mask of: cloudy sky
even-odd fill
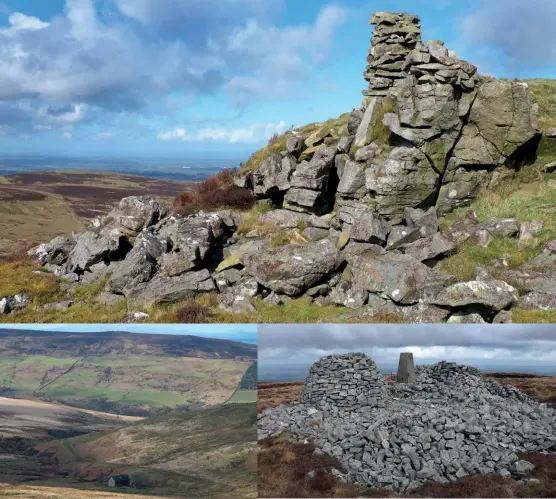
[[[362,77],[370,35],[369,16],[375,10],[407,11],[421,15],[425,39],[442,39],[462,57],[476,63],[482,71],[496,76],[555,77],[556,46],[552,41],[556,15],[556,3],[552,0],[467,0],[339,0],[335,2],[307,0],[0,0],[0,150],[4,154],[58,154],[78,156],[188,158],[207,156],[241,160],[264,143],[272,133],[316,120],[324,120],[359,106],[365,82]]]
[[[258,358],[260,379],[303,379],[311,364],[323,356],[340,353],[361,352],[368,354],[377,364],[380,369],[396,371],[400,352],[413,352],[416,364],[428,364],[445,360],[470,365],[487,370],[518,370],[556,375],[556,325],[341,325],[262,325],[259,329]]]
[[[20,329],[50,331],[77,332],[84,333],[106,331],[124,331],[134,333],[190,335],[212,338],[226,339],[256,344],[257,342],[257,325],[215,324],[186,324],[180,325],[150,324],[56,324],[47,325],[27,324],[20,325],[15,325],[1,326],[0,329]]]

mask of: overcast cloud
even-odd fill
[[[556,374],[556,325],[406,325],[261,325],[259,329],[259,360],[261,372],[278,368],[287,371],[289,366],[308,366],[323,356],[340,353],[363,352],[369,355],[383,368],[390,368],[398,363],[399,352],[413,351],[416,363],[421,364],[445,360],[468,364],[481,368],[539,366],[544,370],[553,365]]]

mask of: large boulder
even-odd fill
[[[103,261],[108,262],[114,260],[122,260],[132,248],[134,243],[130,239],[130,233],[119,224],[115,224],[113,220],[107,217],[99,219],[94,219],[87,230],[74,235],[75,239],[75,244],[68,257],[67,267],[70,272],[83,272],[89,269],[93,265]]]
[[[348,258],[354,282],[361,288],[403,305],[408,305],[417,303],[427,295],[427,288],[434,289],[439,286],[441,287],[452,280],[452,277],[440,275],[410,255],[388,253],[381,255],[365,253],[361,255],[355,255]]]
[[[30,256],[34,256],[38,265],[45,265],[49,264],[54,265],[63,265],[68,261],[69,254],[74,247],[76,243],[63,236],[57,236],[48,243],[40,245],[31,249],[26,253]]]
[[[428,300],[428,303],[440,306],[445,306],[456,309],[474,307],[480,310],[485,310],[488,312],[497,312],[509,308],[517,303],[518,299],[518,292],[514,287],[503,281],[493,280],[475,280],[467,282],[460,282],[452,285],[443,290],[435,297]]]
[[[178,302],[193,298],[199,293],[212,291],[216,289],[214,282],[207,268],[199,271],[186,273],[176,277],[170,277],[160,273],[156,274],[154,278],[148,282],[141,283],[135,286],[127,295],[128,307],[131,310],[143,307],[147,307],[164,304],[169,304]]]
[[[150,227],[166,216],[168,213],[168,206],[151,197],[145,196],[130,196],[122,199],[119,203],[107,216],[112,218],[119,224],[127,229],[135,232],[139,232],[144,228]]]
[[[316,284],[326,279],[340,264],[339,252],[334,243],[328,239],[302,244],[287,245],[260,252],[249,257],[245,262],[246,271],[251,275],[262,285],[277,293],[292,296],[300,295]]]
[[[171,267],[180,267],[182,261],[181,268],[187,270],[197,267],[208,262],[219,251],[229,235],[230,230],[221,214],[199,212],[198,214],[182,218],[173,216],[168,217],[154,228],[154,232],[159,239],[166,242],[170,255],[164,257],[163,266],[171,273],[176,274],[182,271],[172,272]]]
[[[295,158],[289,154],[284,157],[279,154],[274,154],[264,160],[258,169],[252,173],[253,192],[256,197],[272,197],[282,192],[287,191],[290,187],[290,178],[296,166]]]
[[[107,281],[106,288],[109,292],[116,294],[126,294],[138,284],[149,281],[157,269],[157,262],[166,250],[166,242],[156,238],[150,231],[144,231],[138,237],[132,250],[127,254],[125,259],[119,263]]]
[[[493,80],[485,82],[479,87],[476,98],[471,108],[469,119],[470,126],[476,126],[480,136],[494,146],[496,150],[506,158],[514,154],[516,150],[539,134],[536,116],[528,88],[527,83],[508,80]]]
[[[428,203],[432,204],[439,178],[439,173],[433,168],[425,155],[417,148],[407,145],[394,147],[383,163],[379,161],[372,162],[366,169],[366,187],[374,196],[376,204],[375,210],[393,223],[399,223],[405,218],[405,207],[418,207]]]

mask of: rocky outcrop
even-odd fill
[[[368,83],[361,109],[352,112],[345,128],[338,135],[327,124],[307,137],[294,133],[289,139],[283,152],[270,157],[238,183],[252,186],[256,197],[267,197],[291,210],[320,214],[334,211],[342,225],[350,227],[353,222],[376,214],[396,226],[404,220],[406,208],[435,208],[441,216],[472,201],[481,189],[513,174],[534,150],[536,142],[540,137],[534,108],[526,83],[480,77],[474,64],[460,59],[440,41],[422,42],[419,17],[409,14],[381,12],[372,15],[371,24],[375,25],[364,76]]]
[[[518,390],[483,378],[477,369],[443,361],[434,365],[416,367],[414,382],[386,384],[384,378],[378,379],[373,361],[360,353],[323,358],[314,365],[303,389],[300,403],[264,410],[258,421],[258,438],[276,437],[286,431],[289,439],[297,443],[313,443],[320,454],[326,453],[338,459],[347,472],[337,478],[364,486],[391,489],[403,493],[419,487],[430,481],[449,483],[470,475],[494,475],[517,478],[534,469],[533,464],[518,457],[521,452],[556,453],[556,410],[535,401]],[[328,396],[324,387],[330,387],[333,396],[339,387],[348,394],[344,397]],[[382,395],[379,404],[375,397],[377,390]]]
[[[496,237],[518,238],[523,245],[531,242],[543,228],[543,220],[520,223],[514,218],[480,220],[472,210],[448,229],[440,227],[441,217],[473,200],[481,188],[490,187],[510,176],[527,161],[539,137],[534,108],[526,84],[481,77],[474,65],[460,59],[440,41],[422,42],[419,18],[409,14],[379,12],[370,19],[375,26],[364,76],[368,84],[361,107],[336,124],[326,123],[305,133],[300,128],[287,133],[283,151],[268,156],[253,170],[235,180],[237,185],[251,190],[264,206],[273,208],[260,216],[252,230],[239,234],[236,228],[256,215],[229,212],[201,213],[185,217],[173,215],[165,204],[150,197],[127,197],[105,216],[94,219],[84,231],[74,234],[73,240],[60,237],[29,252],[49,272],[77,284],[106,280],[102,298],[106,304],[126,299],[131,308],[183,301],[206,292],[218,293],[217,306],[231,313],[253,311],[253,297],[276,306],[301,297],[318,305],[335,305],[346,308],[345,320],[425,322],[511,322],[511,309],[556,309],[556,243],[518,269],[509,269],[505,261],[491,263],[463,282],[441,272],[441,263],[464,243],[488,247]]]
[[[329,215],[317,216],[279,210],[266,213],[260,217],[279,231],[284,230],[297,234],[298,242],[274,246],[271,235],[238,236],[236,230],[243,215],[227,211],[197,214],[184,217],[169,213],[165,206],[149,198],[125,198],[120,204],[118,218],[111,212],[90,222],[88,230],[74,234],[74,241],[59,237],[28,252],[45,271],[71,283],[69,287],[96,282],[106,282],[100,299],[106,305],[126,300],[131,311],[158,305],[182,302],[208,292],[216,292],[219,308],[234,313],[255,310],[251,299],[258,298],[268,304],[281,305],[291,299],[302,298],[316,304],[327,304],[347,308],[344,317],[372,322],[390,317],[403,322],[497,322],[510,320],[507,312],[516,307],[526,310],[556,309],[556,244],[548,243],[540,254],[517,269],[511,270],[500,261],[487,268],[477,268],[474,280],[462,282],[439,272],[437,262],[454,251],[455,243],[471,239],[487,246],[495,236],[517,237],[520,233],[515,219],[493,219],[480,223],[472,212],[448,231],[440,231],[436,210],[405,209],[405,226],[393,226],[376,213],[353,223],[354,230],[339,232]],[[0,312],[7,313],[25,308],[33,299],[25,294],[1,299]],[[156,217],[144,206],[156,206]],[[304,230],[290,228],[300,224],[307,226]],[[310,236],[312,230],[318,233],[313,241]]]

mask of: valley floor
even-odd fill
[[[134,175],[105,172],[70,171],[57,171],[55,172],[35,172],[0,176],[0,208],[3,214],[0,224],[0,254],[11,253],[22,245],[26,246],[48,240],[58,235],[70,234],[72,230],[81,230],[85,225],[87,220],[107,211],[123,197],[148,194],[169,201],[193,184],[185,182],[173,182]]]
[[[92,490],[90,491],[64,487],[55,487],[0,485],[0,497],[20,497],[26,499],[117,499],[121,499],[125,494],[113,492],[96,491]],[[151,499],[162,499],[170,496],[147,495]],[[144,494],[135,494],[140,497]]]

